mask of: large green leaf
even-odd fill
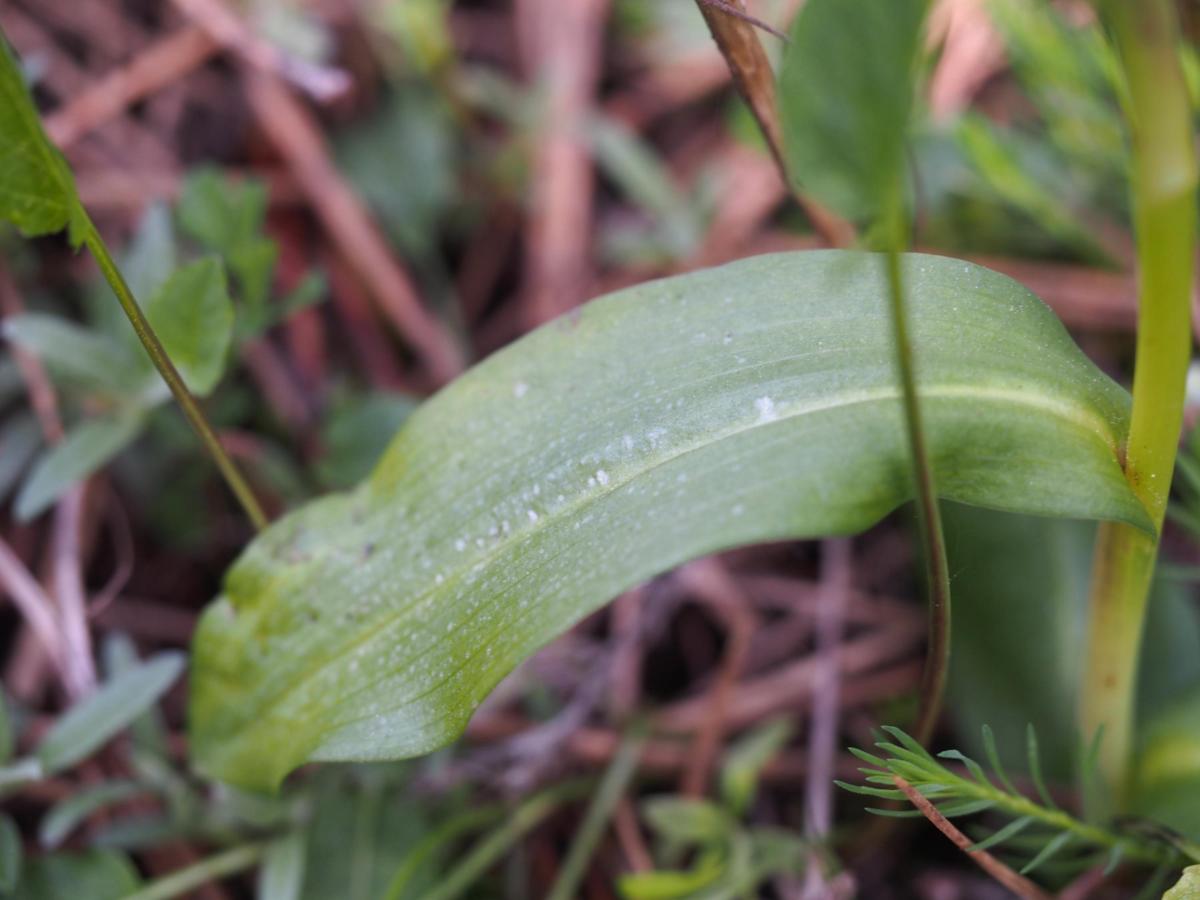
[[[865,253],[822,251],[766,256],[624,290],[546,326],[476,367],[413,414],[370,478],[352,492],[320,499],[274,525],[250,546],[228,575],[225,593],[203,616],[194,646],[191,710],[192,751],[202,771],[246,786],[269,788],[303,760],[400,757],[424,753],[454,739],[487,692],[524,657],[626,587],[690,558],[723,548],[767,540],[857,532],[910,498],[907,452],[892,359],[881,258]],[[963,502],[1045,515],[1121,519],[1147,528],[1146,514],[1127,487],[1116,457],[1125,433],[1129,397],[1083,356],[1051,313],[1015,281],[957,260],[915,255],[904,261],[930,452],[943,495]]]
[[[46,137],[26,86],[16,58],[4,35],[0,33],[0,182],[0,218],[12,222],[28,236],[50,234],[68,227],[72,244],[79,246],[88,226],[87,217],[77,197],[74,180],[66,163]]]

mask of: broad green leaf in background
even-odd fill
[[[38,459],[18,494],[15,503],[15,513],[19,520],[28,520],[40,514],[58,499],[69,487],[100,469],[132,442],[142,430],[142,418],[134,413],[92,418],[80,425]]]
[[[189,264],[175,271],[152,296],[146,308],[147,317],[187,385],[196,395],[203,396],[211,392],[221,377],[231,342],[234,319],[234,309],[228,294],[224,270],[218,258],[208,257]]]
[[[22,868],[20,880],[12,894],[0,893],[0,897],[11,897],[16,900],[119,900],[137,890],[140,884],[136,869],[123,853],[104,850],[93,850],[80,853],[62,853],[26,860]]]
[[[622,590],[697,555],[755,542],[858,532],[909,499],[908,454],[893,371],[881,257],[849,252],[819,251],[767,256],[635,287],[594,303],[530,335],[473,369],[411,416],[370,478],[352,492],[320,499],[275,524],[250,546],[228,574],[224,595],[203,615],[194,644],[190,728],[193,760],[207,775],[267,790],[302,761],[401,757],[425,753],[454,739],[488,691],[519,661]],[[964,502],[1042,515],[1119,519],[1147,528],[1145,512],[1128,488],[1115,455],[1125,436],[1128,395],[1089,363],[1046,307],[1014,281],[959,260],[913,255],[904,260],[930,452],[944,496]]]
[[[915,66],[919,56],[926,0],[808,0],[794,22],[779,78],[780,113],[789,172],[800,190],[854,220],[873,220],[895,203],[895,179],[903,167],[910,113],[913,103]]]
[[[12,222],[27,236],[45,235],[68,229],[71,245],[79,247],[90,223],[77,195],[73,177],[65,161],[46,136],[23,79],[17,59],[5,36],[0,32],[0,133],[4,139],[0,143],[0,218]]]
[[[334,406],[329,418],[323,423],[321,431],[323,454],[316,467],[317,475],[327,489],[347,489],[365,478],[378,461],[392,437],[417,406],[417,401],[408,395],[380,392],[350,395]]]
[[[1078,733],[1075,714],[1082,657],[1081,637],[1086,632],[1087,594],[1095,526],[1089,523],[1021,516],[943,503],[948,552],[956,596],[948,701],[958,734],[957,745],[976,759],[986,754],[979,738],[983,725],[991,727],[1002,762],[1009,771],[1027,772],[1026,727],[1031,724],[1036,732],[1042,768],[1048,778],[1067,784],[1074,779],[1085,738]],[[1152,592],[1145,627],[1145,645],[1156,649],[1141,656],[1138,707],[1141,721],[1151,721],[1184,691],[1200,685],[1200,616],[1180,585],[1159,581]],[[1200,809],[1199,792],[1189,795]]]
[[[1178,698],[1144,725],[1142,743],[1134,771],[1134,797],[1130,812],[1149,817],[1184,834],[1193,840],[1200,841],[1200,769],[1196,766],[1200,755],[1200,684],[1190,692]]]
[[[162,696],[178,678],[184,668],[185,658],[182,653],[164,652],[135,667],[123,671],[108,681],[93,694],[78,703],[61,716],[37,747],[35,754],[47,774],[70,767],[85,758],[127,726]]]
[[[415,803],[410,793],[372,777],[356,778],[354,770],[324,772],[312,796],[313,820],[308,827],[305,856],[314,863],[305,867],[302,900],[326,900],[332,896],[346,900],[377,900],[385,896],[393,873],[430,827],[423,812]],[[437,882],[430,867],[421,865],[403,898],[419,897]]]

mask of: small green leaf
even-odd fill
[[[726,754],[720,772],[721,797],[727,806],[737,814],[745,811],[753,798],[762,769],[787,743],[793,733],[792,723],[785,719],[778,719],[762,725],[732,744]]]
[[[19,880],[23,861],[23,851],[19,829],[14,821],[8,815],[0,815],[0,894],[4,894],[13,890]]]
[[[718,807],[710,801],[673,796],[650,797],[642,802],[641,811],[649,827],[661,836],[673,842],[684,845],[699,845],[719,844],[728,838],[734,826],[733,821]]]
[[[28,520],[38,515],[50,506],[71,486],[100,469],[132,442],[141,431],[143,420],[139,415],[125,415],[90,419],[72,431],[58,444],[53,446],[37,461],[16,497],[15,512],[18,519]]]
[[[304,832],[297,831],[276,839],[268,846],[259,872],[256,895],[257,900],[300,900],[306,861],[306,844]]]
[[[105,390],[119,397],[137,388],[143,379],[137,358],[115,339],[101,332],[87,329],[62,317],[35,313],[27,313],[5,318],[3,325],[4,336],[38,356],[54,374],[82,387]]]
[[[164,652],[133,668],[124,671],[107,682],[94,693],[74,706],[64,714],[42,740],[35,752],[47,773],[59,772],[81,761],[123,729],[165,694],[183,671],[186,657],[178,652]]]
[[[223,372],[232,337],[234,310],[228,294],[224,270],[219,260],[212,257],[199,260],[177,270],[152,297],[147,306],[146,316],[190,389],[199,396],[207,395],[215,387]]]
[[[850,219],[872,220],[897,197],[895,187],[902,169],[926,0],[808,0],[796,17],[784,55],[779,84],[780,111],[789,172],[799,188]]]
[[[183,232],[203,245],[205,249],[225,255],[260,237],[267,208],[267,187],[262,181],[251,179],[236,182],[228,178],[216,168],[202,167],[189,173],[185,180],[177,210],[180,226]]]
[[[39,840],[43,847],[52,848],[57,846],[77,827],[91,815],[99,810],[132,797],[148,793],[146,786],[130,781],[111,781],[78,791],[52,807],[41,820],[39,831]]]
[[[488,359],[415,411],[369,478],[352,492],[323,498],[279,521],[253,542],[227,576],[224,596],[204,614],[195,640],[190,723],[194,761],[205,773],[246,786],[270,787],[305,759],[384,758],[424,754],[454,739],[491,688],[526,656],[622,590],[697,555],[754,542],[857,532],[911,498],[901,406],[891,364],[891,334],[880,256],[821,251],[758,257],[727,266],[649,283],[590,304]],[[1127,428],[1129,396],[1086,359],[1047,308],[1014,281],[961,261],[914,254],[904,264],[929,450],[944,498],[1043,515],[1121,519],[1146,529],[1148,522],[1117,461]]]
[[[67,228],[72,246],[79,247],[90,223],[77,196],[73,176],[61,155],[47,138],[21,72],[18,61],[5,36],[0,32],[0,133],[5,137],[0,144],[0,218],[12,222],[28,237],[51,234]]]
[[[618,889],[622,897],[628,900],[682,900],[693,897],[700,891],[716,882],[723,872],[724,865],[721,859],[713,854],[706,854],[692,869],[685,871],[664,870],[623,875],[618,880]]]

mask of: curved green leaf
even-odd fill
[[[867,254],[821,251],[767,256],[644,285],[607,297],[537,331],[473,369],[412,415],[371,477],[354,491],[321,499],[276,523],[250,546],[228,575],[225,593],[202,617],[194,647],[190,720],[194,761],[206,773],[247,786],[269,788],[302,761],[421,755],[454,739],[491,688],[524,657],[626,587],[698,555],[746,543],[861,531],[909,498],[907,451],[893,370],[881,258]],[[930,453],[943,495],[964,502],[1044,515],[1118,519],[1148,528],[1146,514],[1126,485],[1116,457],[1127,427],[1128,396],[1085,359],[1050,312],[1016,282],[959,260],[912,255],[905,264]]]

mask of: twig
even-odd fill
[[[236,53],[247,62],[265,74],[283,77],[320,102],[327,102],[341,96],[350,86],[350,76],[342,70],[312,63],[287,54],[254,34],[222,0],[173,0],[175,6],[190,19],[207,32],[212,39],[227,49]]]
[[[37,356],[14,342],[10,342],[10,349],[26,387],[31,406],[47,442],[54,444],[62,439],[64,432],[58,409],[57,396],[43,364]],[[23,301],[7,268],[0,264],[0,309],[6,317],[20,315],[24,310]]]
[[[703,6],[710,7],[737,18],[774,36],[785,42],[789,41],[788,36],[765,21],[750,14],[733,3],[726,0],[697,0]]]
[[[321,131],[311,114],[276,78],[248,72],[246,93],[259,123],[295,175],[297,181],[339,250],[370,290],[382,310],[426,364],[434,382],[439,385],[453,378],[462,369],[462,354],[446,329],[421,304],[414,284],[394,258],[385,239],[361,200],[343,179],[330,159]],[[402,177],[421,178],[421,173],[401,173]]]
[[[65,686],[70,684],[65,655],[65,649],[54,606],[51,600],[6,542],[0,539],[0,585],[9,595],[45,650]]]
[[[47,133],[60,148],[64,149],[95,129],[119,116],[132,105],[193,71],[213,56],[220,46],[207,32],[194,24],[161,39],[138,55],[131,63],[112,72],[95,82],[44,121]]]
[[[832,539],[823,543],[822,595],[816,630],[817,669],[812,680],[812,713],[808,746],[809,770],[806,785],[805,835],[811,845],[817,847],[825,842],[832,824],[832,806],[833,770],[837,752],[840,682],[838,658],[851,583],[850,540]],[[803,894],[804,900],[820,900],[830,894],[820,854],[814,851],[809,858]]]
[[[724,619],[728,632],[727,644],[715,683],[704,698],[704,716],[696,731],[689,762],[684,771],[680,790],[686,796],[699,797],[704,794],[714,762],[729,724],[729,712],[737,681],[744,665],[756,622],[751,605],[740,587],[725,568],[712,558],[691,563],[681,573],[683,579],[694,588],[699,596]]]
[[[1051,900],[1050,896],[1031,881],[1015,872],[985,850],[970,850],[974,843],[941,813],[936,806],[899,775],[893,775],[892,780],[918,810],[940,831],[995,880],[1024,900]]]
[[[527,298],[525,327],[537,326],[582,302],[588,286],[594,186],[593,161],[582,135],[582,125],[594,98],[600,75],[603,26],[610,0],[522,0],[516,5],[519,35],[535,81],[547,94],[533,161],[524,292]]]
[[[57,503],[53,531],[53,580],[63,638],[64,658],[64,672],[68,692],[75,700],[90,693],[96,685],[96,674],[88,621],[86,596],[82,573],[82,563],[79,543],[87,484],[86,480],[72,486]]]
[[[774,73],[749,17],[740,9],[741,1],[714,3],[710,0],[696,0],[716,43],[727,63],[739,92],[749,107],[764,137],[784,183],[791,188],[796,199],[820,234],[833,246],[848,246],[855,241],[854,229],[848,222],[795,190],[787,169],[776,99]]]

